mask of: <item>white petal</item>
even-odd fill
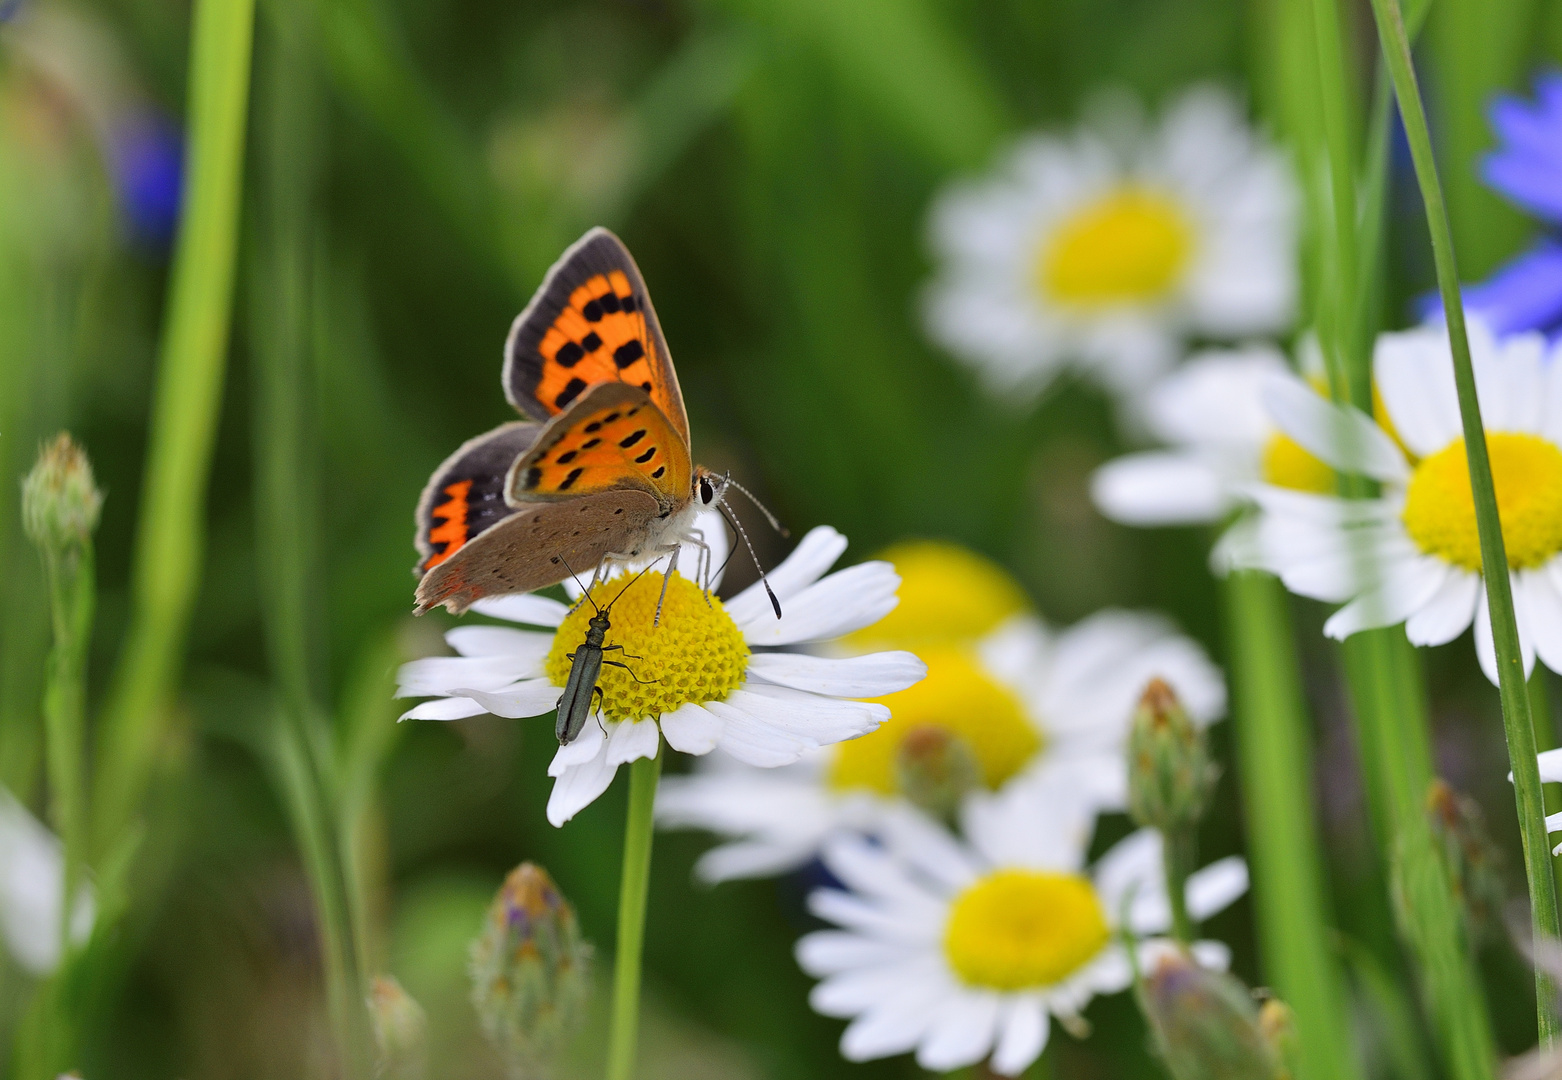
[[[64,866],[63,848],[59,840],[4,788],[0,786],[0,930],[11,953],[21,967],[35,975],[47,975],[59,964]],[[90,884],[83,883],[78,890],[70,936],[78,943],[89,937],[95,916],[95,904]]]
[[[1228,511],[1233,500],[1224,480],[1208,463],[1193,454],[1155,451],[1130,454],[1113,460],[1097,469],[1091,477],[1090,491],[1093,502],[1104,516],[1123,525],[1140,526],[1199,524],[1219,521]]]
[[[872,624],[887,615],[898,603],[897,591],[900,579],[889,562],[871,561],[831,574],[782,602],[783,616],[778,621],[768,608],[760,617],[737,623],[750,645],[775,646],[828,640]]]
[[[1402,441],[1417,457],[1427,457],[1463,435],[1445,330],[1418,328],[1407,332],[1379,334],[1374,353],[1374,377],[1389,416]]]
[[[767,580],[778,599],[783,602],[819,580],[847,549],[847,539],[829,526],[819,526],[809,531],[783,562],[767,574]],[[769,599],[760,583],[756,582],[724,604],[727,613],[739,627],[751,624],[760,624],[763,618],[775,619]]]
[[[1230,947],[1223,942],[1212,940],[1198,940],[1191,945],[1191,952],[1199,965],[1209,970],[1222,971],[1229,969],[1232,957]]]
[[[584,764],[568,767],[555,781],[547,806],[547,819],[556,827],[561,826],[603,793],[611,783],[617,770],[617,765],[608,762],[607,757],[603,752]]]
[[[906,1052],[914,1048],[957,991],[945,984],[919,979],[907,982],[901,990],[855,1020],[843,1034],[840,1046],[842,1056],[849,1061],[860,1062]]]
[[[1100,806],[1094,791],[1063,770],[1051,773],[1039,769],[1012,781],[997,793],[974,793],[963,807],[961,822],[964,834],[989,863],[1072,873],[1082,868]]]
[[[1229,856],[1192,873],[1186,883],[1186,902],[1190,916],[1195,920],[1203,920],[1224,909],[1248,891],[1249,877],[1246,861],[1237,856]]]
[[[1256,457],[1274,427],[1262,404],[1262,385],[1265,377],[1288,370],[1283,355],[1272,345],[1261,343],[1234,349],[1209,350],[1190,357],[1151,389],[1146,402],[1147,421],[1152,432],[1161,440],[1172,445],[1218,447],[1226,454]]]
[[[705,703],[704,708],[727,723],[719,746],[748,763],[771,767],[797,760],[805,751],[865,734],[877,728],[890,714],[883,705],[840,700],[752,682],[728,695],[726,701]],[[764,760],[744,756],[744,752],[769,750],[778,755]]]
[[[661,718],[661,730],[669,745],[676,750],[694,755],[703,755],[712,751],[718,744],[725,724],[717,717],[697,704],[689,702]]]
[[[929,944],[942,928],[936,921],[930,921],[921,909],[909,911],[892,904],[868,901],[851,893],[827,888],[813,890],[806,899],[809,912],[821,919],[877,939],[909,945]]]
[[[805,867],[815,856],[816,844],[773,842],[767,839],[754,839],[718,845],[704,853],[695,863],[694,874],[698,880],[707,884],[717,884],[731,880],[778,876]]]
[[[525,718],[544,714],[555,709],[561,690],[547,678],[537,678],[517,683],[493,692],[484,691],[473,688],[456,688],[451,692],[475,701],[487,711],[496,715],[509,718]]]
[[[552,646],[554,635],[505,627],[474,625],[462,625],[449,630],[445,635],[446,642],[461,655],[468,657],[511,657],[540,667]]]
[[[1406,620],[1435,598],[1448,580],[1458,572],[1453,566],[1429,556],[1421,557],[1386,567],[1383,578],[1376,588],[1367,590],[1328,619],[1324,627],[1325,636],[1341,640],[1363,630],[1395,625]]]
[[[462,719],[487,713],[486,707],[466,697],[447,697],[425,701],[400,716],[398,720],[435,720],[444,721]]]
[[[486,616],[524,624],[548,627],[559,627],[569,610],[568,606],[556,600],[535,594],[514,594],[482,598],[473,603],[470,610]]]
[[[491,691],[499,689],[521,680],[543,674],[540,665],[507,656],[475,657],[435,656],[412,661],[402,665],[397,672],[397,697],[420,697],[451,694],[454,687],[469,686]]]
[[[998,995],[990,991],[968,991],[956,998],[937,1020],[921,1042],[916,1056],[918,1064],[931,1071],[942,1072],[974,1064],[987,1056],[992,1048],[998,1022],[1000,1001]]]
[[[1406,621],[1406,634],[1411,643],[1420,646],[1437,646],[1451,641],[1468,629],[1475,616],[1475,608],[1482,595],[1481,576],[1456,568],[1448,577],[1439,591]]]
[[[828,977],[813,988],[808,997],[810,1007],[822,1015],[845,1018],[863,1013],[889,997],[903,986],[908,976],[905,950],[897,950],[899,962],[853,970]]]
[[[1278,426],[1297,443],[1320,460],[1341,471],[1360,473],[1381,481],[1402,483],[1408,479],[1409,469],[1402,453],[1390,437],[1359,409],[1332,404],[1295,376],[1273,375],[1263,388],[1265,405]]]
[[[1539,764],[1541,778],[1543,782],[1557,782],[1562,783],[1562,748],[1542,752],[1537,755]]]
[[[1499,685],[1499,673],[1491,622],[1490,609],[1483,580],[1481,595],[1476,605],[1475,622],[1475,642],[1478,660],[1483,672],[1493,685]],[[1525,679],[1532,673],[1536,656],[1533,638],[1525,633],[1526,611],[1515,581],[1512,592],[1520,635],[1520,647]]]
[[[1122,904],[1130,903],[1129,928],[1138,933],[1154,933],[1169,927],[1170,911],[1165,891],[1161,836],[1156,830],[1145,828],[1131,834],[1110,848],[1096,863],[1091,875],[1109,919],[1115,921],[1123,915]]]
[[[753,654],[749,662],[748,673],[770,683],[828,696],[858,698],[883,696],[904,689],[926,677],[927,667],[917,656],[908,652],[884,652],[839,659],[778,652]]]
[[[609,738],[598,723],[593,722],[586,725],[574,740],[558,748],[547,770],[548,775],[556,778],[562,776],[566,770],[588,763],[601,755]]]
[[[908,955],[905,947],[842,931],[816,931],[806,935],[797,942],[794,951],[799,966],[809,975],[820,978],[864,967],[876,967],[891,963]]]
[[[990,1063],[992,1070],[1002,1076],[1018,1076],[1034,1062],[1045,1049],[1049,1034],[1049,1014],[1040,1001],[1030,994],[1014,998],[1009,1004]]]
[[[1538,658],[1554,671],[1562,671],[1562,590],[1558,587],[1562,578],[1562,559],[1553,558],[1547,565],[1533,570],[1520,571],[1516,576],[1517,581],[1516,592],[1523,592],[1526,615],[1524,630],[1533,642]]]
[[[645,719],[619,723],[611,733],[606,750],[606,757],[609,764],[615,766],[626,764],[638,759],[655,757],[660,745],[660,733],[656,720]]]

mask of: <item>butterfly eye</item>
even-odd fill
[[[701,477],[699,481],[699,487],[701,502],[707,506],[715,499],[715,493],[713,487],[707,478]]]

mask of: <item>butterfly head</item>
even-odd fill
[[[695,495],[700,505],[706,507],[722,503],[730,481],[730,475],[716,475],[701,465],[695,469]]]

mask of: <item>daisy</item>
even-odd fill
[[[777,650],[783,646],[824,642],[873,623],[895,608],[898,579],[888,563],[870,562],[825,575],[846,548],[846,539],[829,527],[814,528],[768,579],[784,611],[779,620],[759,583],[724,603],[675,571],[668,580],[659,626],[652,627],[665,577],[652,569],[628,585],[609,577],[592,588],[597,605],[612,604],[609,644],[623,646],[625,668],[603,667],[600,709],[575,740],[559,749],[547,771],[555,780],[547,811],[550,822],[560,826],[605,791],[620,765],[657,754],[662,736],[673,749],[700,756],[720,747],[739,761],[767,768],[793,763],[818,747],[870,733],[891,716],[887,706],[850,699],[882,696],[914,684],[926,671],[920,660],[908,652],[882,652],[847,658],[830,658]],[[434,657],[410,662],[400,669],[398,697],[432,697],[402,718],[448,720],[488,713],[515,719],[552,713],[594,609],[529,594],[481,600],[472,609],[491,617],[548,629],[544,631],[485,625],[460,625],[445,636],[457,657]],[[686,552],[679,565],[696,567],[699,560]],[[704,533],[719,533],[707,520]]]
[[[847,1060],[863,1061],[914,1051],[919,1066],[939,1073],[984,1061],[999,1075],[1018,1075],[1040,1055],[1048,1040],[1051,1016],[1081,1031],[1080,1014],[1094,995],[1120,992],[1132,984],[1132,962],[1124,939],[1163,934],[1171,925],[1158,832],[1142,829],[1113,847],[1087,870],[1084,863],[1095,816],[1089,799],[1062,781],[972,803],[965,817],[965,840],[957,840],[925,818],[904,809],[884,817],[873,838],[834,837],[824,849],[824,863],[845,888],[815,890],[808,903],[812,913],[842,929],[809,933],[796,947],[800,966],[821,981],[811,993],[810,1004],[821,1014],[851,1019],[839,1046]],[[1191,875],[1186,892],[1190,916],[1201,920],[1223,909],[1246,891],[1248,880],[1243,860],[1232,856]],[[1198,942],[1193,951],[1205,965],[1224,967],[1229,953],[1218,942]],[[1154,936],[1138,943],[1141,965],[1170,943]]]
[[[939,272],[928,293],[925,314],[930,335],[978,370],[994,393],[1030,397],[1042,391],[1067,363],[1074,364],[1114,391],[1133,397],[1176,359],[1187,336],[1232,338],[1281,331],[1292,319],[1296,289],[1293,185],[1282,156],[1244,123],[1237,101],[1219,89],[1205,85],[1186,92],[1168,106],[1158,125],[1146,125],[1131,107],[1118,108],[1103,122],[1082,124],[1071,136],[1034,135],[1017,144],[991,177],[954,185],[933,206],[930,235]]]
[[[1263,510],[1259,542],[1265,562],[1295,593],[1345,605],[1326,622],[1325,633],[1334,638],[1403,622],[1410,642],[1421,646],[1447,643],[1475,623],[1475,647],[1482,669],[1495,684],[1497,674],[1466,455],[1446,330],[1439,326],[1381,335],[1374,356],[1375,380],[1399,441],[1358,411],[1326,403],[1297,380],[1274,380],[1265,391],[1271,413],[1295,441],[1338,469],[1360,473],[1383,484],[1380,497],[1355,501],[1258,485],[1253,491]],[[1549,668],[1562,671],[1562,499],[1562,369],[1538,333],[1496,339],[1479,320],[1472,320],[1468,333],[1507,552],[1526,674],[1538,656]]]
[[[1124,747],[1135,703],[1152,677],[1163,677],[1173,686],[1196,721],[1206,725],[1224,714],[1226,690],[1220,673],[1197,644],[1177,633],[1166,619],[1147,613],[1104,611],[1062,632],[1051,631],[1031,613],[1014,614],[976,641],[916,645],[929,673],[923,682],[879,700],[893,712],[893,720],[863,738],[809,753],[787,768],[764,772],[717,754],[691,776],[666,778],[658,794],[657,813],[663,826],[703,828],[731,840],[704,854],[695,871],[707,882],[784,873],[809,863],[829,837],[846,830],[871,828],[881,815],[904,800],[902,755],[916,736],[932,728],[971,756],[977,791],[999,791],[1066,773],[1104,809],[1125,806],[1127,770]],[[921,578],[940,567],[897,554],[904,595],[931,597],[943,592]],[[877,625],[857,635],[880,643],[927,642],[929,633],[895,612],[893,628],[901,636],[887,640]],[[947,599],[966,611],[986,605]],[[936,607],[924,612],[930,627],[938,624]]]

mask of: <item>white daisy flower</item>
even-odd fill
[[[34,975],[43,976],[53,972],[60,962],[62,895],[64,891],[64,856],[61,841],[4,788],[0,786],[0,931],[9,950],[20,966]],[[78,944],[88,940],[96,914],[92,886],[84,882],[79,886],[71,921],[71,939]]]
[[[1562,783],[1562,748],[1540,752],[1537,756],[1540,776],[1543,783]],[[1562,812],[1545,816],[1545,822],[1548,834],[1562,832]],[[1551,851],[1553,855],[1562,855],[1562,842]],[[1511,771],[1508,778],[1512,782]]]
[[[1381,481],[1381,497],[1355,501],[1258,485],[1253,491],[1263,511],[1259,537],[1264,560],[1293,593],[1344,605],[1325,624],[1325,633],[1339,640],[1361,630],[1404,623],[1409,641],[1420,646],[1450,642],[1474,622],[1476,650],[1482,669],[1495,684],[1497,677],[1476,522],[1446,329],[1431,326],[1379,336],[1374,359],[1375,381],[1399,441],[1357,410],[1329,405],[1297,380],[1274,380],[1264,392],[1271,412],[1290,438],[1334,467]],[[1476,320],[1469,327],[1474,369],[1505,539],[1526,674],[1538,656],[1548,667],[1562,672],[1562,455],[1562,366],[1538,333],[1496,339]]]
[[[865,737],[804,755],[795,765],[765,773],[715,755],[692,776],[666,778],[658,794],[657,813],[663,826],[704,828],[732,840],[704,854],[695,870],[706,881],[779,874],[809,863],[828,839],[844,830],[868,829],[904,799],[901,755],[916,735],[931,728],[958,742],[975,762],[979,791],[1002,791],[1064,773],[1090,794],[1100,809],[1121,809],[1126,803],[1127,769],[1124,748],[1135,705],[1150,679],[1160,676],[1172,685],[1196,722],[1207,725],[1223,715],[1227,698],[1222,676],[1200,647],[1158,615],[1106,610],[1058,633],[1030,614],[1013,616],[976,643],[918,646],[929,673],[923,682],[881,700],[894,714],[892,721]]]
[[[865,563],[825,576],[846,548],[846,539],[829,527],[814,528],[768,578],[784,612],[779,620],[758,583],[723,603],[677,572],[669,578],[659,628],[652,625],[665,578],[651,570],[629,585],[609,578],[592,591],[599,606],[612,602],[609,644],[621,645],[628,668],[603,667],[600,710],[574,741],[560,748],[547,771],[556,778],[548,806],[549,821],[559,826],[606,791],[619,765],[657,754],[662,735],[673,749],[701,756],[719,747],[740,761],[767,768],[790,764],[822,746],[863,736],[890,718],[888,707],[850,699],[882,696],[914,684],[926,671],[920,659],[907,652],[886,652],[836,659],[776,650],[780,647],[827,641],[869,625],[894,609],[898,577],[886,562]],[[518,719],[552,712],[593,610],[530,594],[478,601],[473,610],[495,618],[553,629],[549,633],[479,624],[459,626],[445,636],[458,656],[415,660],[400,669],[398,697],[432,697],[402,718],[450,720],[486,713]]]
[[[1190,89],[1169,105],[1157,126],[1149,126],[1129,107],[1119,107],[1107,121],[1082,124],[1070,137],[1032,136],[1018,144],[992,177],[958,184],[939,199],[931,215],[932,245],[940,268],[925,305],[931,336],[976,368],[996,394],[1037,395],[1070,362],[1124,396],[1135,397],[1177,358],[1186,337],[1237,338],[1280,331],[1292,320],[1296,293],[1294,187],[1283,156],[1247,126],[1235,99],[1216,87]]]
[[[983,1061],[999,1075],[1017,1076],[1040,1055],[1048,1040],[1051,1016],[1072,1027],[1094,995],[1120,992],[1132,983],[1132,967],[1124,938],[1164,934],[1170,925],[1159,834],[1150,829],[1131,834],[1086,870],[1085,858],[1095,818],[1090,799],[1061,780],[975,801],[966,810],[964,843],[905,808],[884,818],[872,839],[837,836],[824,849],[824,863],[846,887],[813,892],[808,905],[815,915],[842,928],[809,934],[798,943],[797,955],[803,970],[821,979],[809,998],[816,1012],[852,1020],[840,1041],[843,1057],[860,1062],[915,1050],[919,1066],[939,1073]],[[1186,893],[1190,916],[1203,920],[1244,894],[1249,880],[1243,860],[1232,856],[1191,875]],[[1193,949],[1203,964],[1224,967],[1229,953],[1217,942],[1198,942]],[[1168,943],[1153,937],[1138,944],[1141,965]]]

